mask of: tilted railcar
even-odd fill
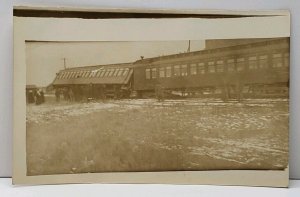
[[[65,69],[60,71],[57,75],[52,84],[55,89],[60,91],[68,95],[68,92],[72,91],[72,94],[74,94],[75,100],[80,100],[90,98],[103,98],[112,97],[116,98],[129,97],[132,87],[132,82],[133,69],[131,63],[126,63],[122,64],[102,65],[93,66],[79,67]]]
[[[234,97],[242,98],[243,96],[258,97],[278,96],[283,97],[288,97],[289,75],[289,38],[278,38],[276,39],[269,39],[262,41],[219,48],[208,49],[200,51],[143,59],[139,60],[134,63],[134,89],[141,95],[153,92],[158,84],[162,86],[167,91],[179,91],[189,94],[210,92],[213,93],[219,91],[223,97],[227,98]]]

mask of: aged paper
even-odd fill
[[[96,182],[109,183],[158,183],[240,185],[286,187],[288,183],[288,87],[289,48],[290,20],[288,12],[269,12],[263,16],[255,12],[246,12],[256,17],[219,18],[213,19],[202,18],[142,19],[94,19],[14,17],[14,24],[14,146],[14,184],[90,183]],[[189,126],[202,130],[207,123],[188,123],[195,115],[200,113],[217,128],[215,121],[225,121],[219,134],[203,133],[198,136],[191,132],[174,134],[187,139],[181,144],[179,139],[164,132],[160,138],[165,140],[156,141],[155,135],[145,135],[144,139],[152,147],[159,146],[151,151],[137,141],[132,144],[132,130],[147,124],[140,122],[121,127],[122,122],[112,122],[113,126],[108,135],[114,133],[115,138],[109,137],[106,143],[99,141],[103,154],[108,161],[101,166],[98,159],[92,155],[97,155],[97,148],[87,149],[92,142],[87,140],[80,143],[80,148],[74,154],[81,158],[80,163],[72,156],[66,162],[73,165],[61,166],[58,161],[65,159],[72,148],[72,139],[80,139],[89,134],[79,132],[59,135],[71,128],[74,132],[74,127],[93,128],[92,122],[84,122],[77,125],[65,123],[65,131],[52,125],[62,125],[54,119],[58,115],[54,107],[73,119],[69,112],[80,114],[75,108],[81,108],[95,110],[99,109],[115,118],[126,115],[133,116],[145,110],[144,106],[148,106],[147,117],[159,116],[163,119],[194,106],[200,111],[191,112],[187,120],[182,118],[186,113],[174,117],[185,121],[187,126],[183,131],[188,131]],[[61,64],[61,68],[50,70],[51,57],[74,48],[79,49],[72,52],[80,54],[80,47],[88,47],[92,54],[94,45],[105,45],[104,49],[98,47],[94,49],[108,53],[100,59],[90,57],[78,59],[71,64],[72,59],[62,56],[57,59],[56,65]],[[217,136],[223,135],[227,125],[238,121],[234,117],[226,123],[226,118],[234,114],[233,105],[247,114],[259,113],[250,117],[253,122],[245,122],[249,117],[240,120],[246,133],[240,133],[224,135],[225,139]],[[250,77],[241,70],[241,62],[248,62],[244,65],[250,70],[266,69],[270,63],[278,70],[281,75],[263,82],[263,77]],[[187,83],[184,79],[207,74],[213,82],[204,86],[195,85],[196,78]],[[236,64],[232,71],[244,73],[244,77],[233,80],[231,76],[243,76],[227,74],[231,60]],[[171,120],[166,119],[170,124],[165,125],[157,120],[152,131],[164,131],[161,127],[173,128]],[[113,147],[122,140],[127,138],[131,139],[111,153],[104,148]],[[46,133],[46,125],[58,131],[57,140]],[[207,57],[201,63],[196,59],[205,56],[208,51],[219,56]],[[175,77],[183,77],[179,81],[167,83],[163,80]],[[281,121],[277,131],[273,131],[276,118]],[[139,160],[138,150],[149,156]],[[260,54],[260,51],[274,50],[271,55]],[[182,165],[176,165],[175,159],[184,158]],[[243,57],[232,49],[237,51],[248,50]],[[162,111],[150,110],[151,106],[160,108],[165,107]],[[39,60],[42,55],[36,52],[37,47],[40,52],[44,50],[45,57]],[[194,147],[186,147],[189,141],[193,139]],[[220,60],[221,55],[230,54],[229,58]],[[52,144],[54,149],[53,155],[47,148]],[[137,82],[144,73],[146,81]],[[50,89],[48,96],[47,82],[51,80]],[[236,140],[236,135],[241,136],[245,141]],[[102,120],[101,124],[110,127],[108,122]],[[270,133],[264,134],[257,133],[264,129]],[[39,96],[45,92],[47,93],[45,99]],[[60,137],[67,137],[67,141],[61,141]],[[182,47],[177,52],[170,49]],[[99,139],[104,137],[100,129]],[[157,156],[165,150],[166,155]],[[143,56],[135,51],[144,51]],[[164,157],[171,162],[162,162]],[[255,134],[249,134],[250,130],[255,130]],[[202,165],[203,161],[209,161],[207,165]],[[205,153],[205,159],[198,156]],[[146,68],[139,73],[138,68]],[[229,132],[236,129],[228,127]],[[88,154],[80,152],[83,148]],[[251,81],[260,81],[252,85]],[[88,114],[93,118],[97,114]],[[180,152],[184,157],[177,157]],[[135,136],[143,136],[137,132]],[[118,58],[109,55],[116,54]],[[138,149],[132,154],[132,149]],[[271,155],[267,160],[265,155]],[[145,133],[147,129],[139,131]],[[170,150],[175,151],[172,156]],[[53,103],[49,102],[51,96]],[[80,115],[89,117],[84,113]],[[188,108],[178,107],[183,105]]]

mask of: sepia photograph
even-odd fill
[[[285,170],[288,166],[289,95],[289,37],[253,38],[153,41],[44,41],[26,40],[25,45],[26,70],[26,176],[66,174],[115,172],[203,171],[208,170]]]
[[[112,183],[193,184],[234,185],[287,187],[289,175],[289,134],[290,26],[290,16],[288,11],[241,11],[183,10],[89,9],[81,8],[69,10],[62,8],[52,8],[41,10],[21,7],[14,14],[14,121],[13,184]]]

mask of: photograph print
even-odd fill
[[[115,172],[152,172],[175,171],[232,170],[285,170],[288,166],[289,83],[289,37],[277,37],[279,38],[219,39],[163,41],[26,41],[26,160],[27,176],[65,174]]]

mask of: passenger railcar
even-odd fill
[[[278,39],[273,39],[227,47],[208,49],[200,51],[158,57],[139,60],[134,63],[134,88],[141,95],[154,91],[157,84],[160,84],[167,91],[178,91],[190,94],[198,93],[203,94],[206,92],[215,93],[219,91],[225,99],[233,96],[237,97],[248,96],[258,96],[262,97],[269,96],[287,96],[288,92],[289,74],[289,38],[280,38]]]

